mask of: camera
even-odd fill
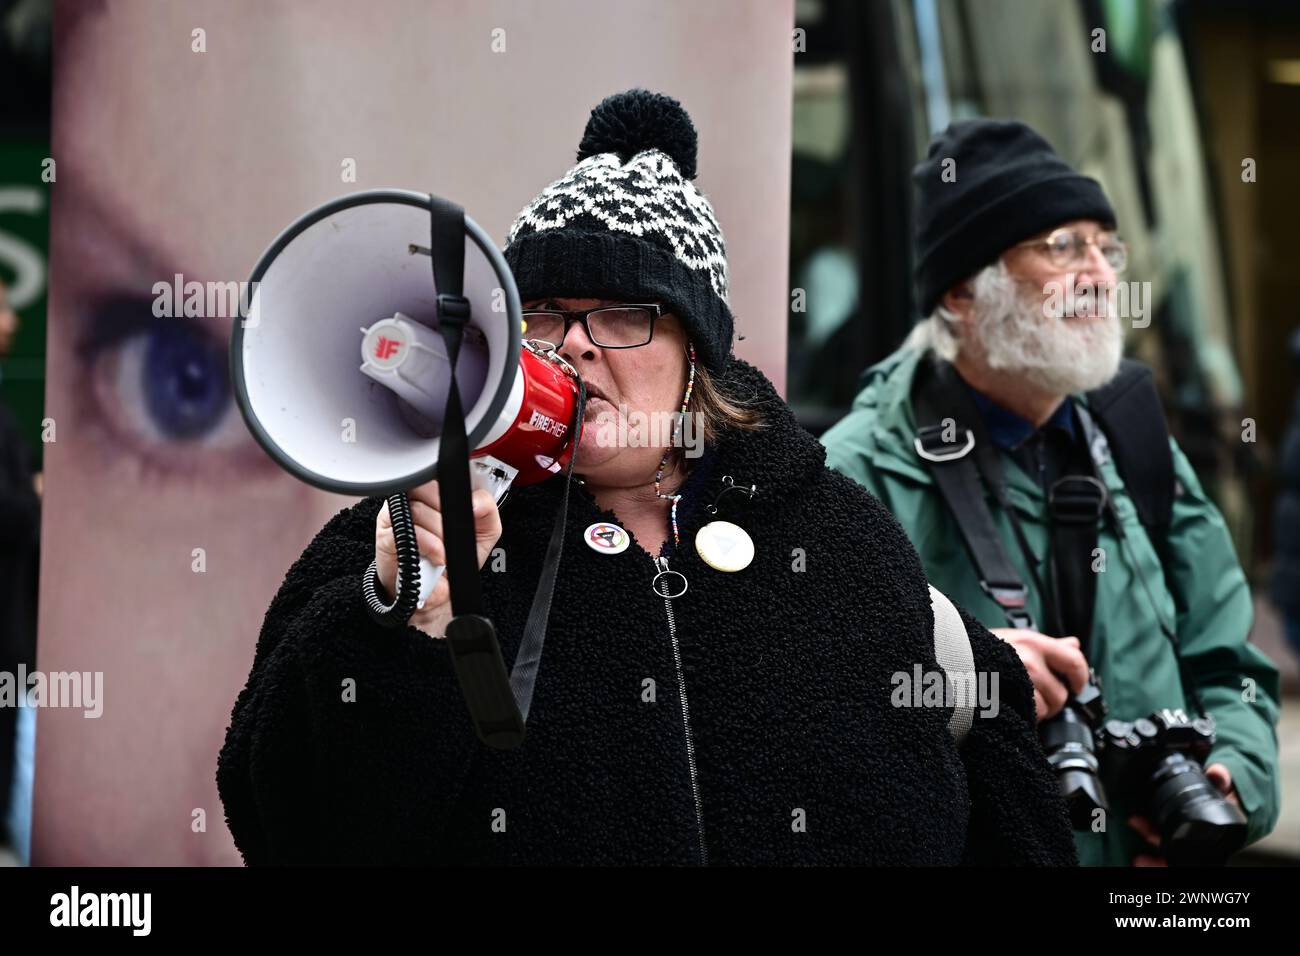
[[[1079,692],[1071,697],[1058,715],[1040,724],[1040,736],[1049,763],[1057,774],[1059,783],[1074,829],[1082,830],[1089,829],[1095,820],[1097,810],[1110,812],[1100,775],[1100,766],[1093,729],[1103,723],[1106,713],[1099,679],[1090,672],[1089,680]]]
[[[1160,835],[1160,851],[1170,865],[1221,865],[1246,842],[1246,819],[1238,808],[1226,800],[1204,773],[1203,764],[1216,740],[1213,716],[1190,718],[1180,709],[1164,709],[1132,721],[1107,719],[1099,678],[1091,673],[1086,686],[1069,700],[1059,715],[1042,724],[1040,734],[1049,763],[1055,771],[1075,829],[1090,829],[1098,810],[1110,813],[1108,794],[1117,798],[1122,805],[1152,821]]]

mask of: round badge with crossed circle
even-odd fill
[[[588,546],[599,553],[612,555],[622,553],[628,548],[630,541],[630,535],[618,525],[601,522],[589,525],[584,534],[584,539]]]

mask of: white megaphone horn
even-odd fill
[[[376,189],[341,197],[305,214],[276,238],[254,267],[247,314],[235,320],[231,343],[231,372],[236,402],[254,438],[285,470],[317,488],[350,495],[387,497],[399,548],[399,580],[391,608],[372,600],[370,609],[388,624],[404,624],[414,608],[423,604],[442,572],[417,552],[403,493],[438,476],[444,488],[444,522],[448,521],[445,485],[456,477],[438,474],[453,370],[447,351],[459,349],[454,368],[472,485],[489,489],[499,501],[511,485],[537,482],[570,468],[580,435],[583,392],[579,376],[548,344],[523,341],[519,294],[504,258],[484,231],[457,206],[424,193]],[[499,731],[493,746],[511,746],[522,738],[522,721]],[[463,274],[446,256],[458,256],[463,245]],[[419,575],[418,596],[410,580]],[[526,719],[528,699],[519,706]],[[373,587],[373,565],[366,586]]]

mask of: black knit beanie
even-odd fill
[[[1017,121],[978,119],[953,123],[931,142],[926,159],[916,166],[912,175],[917,188],[914,276],[921,315],[930,315],[948,290],[996,260],[1011,245],[1071,220],[1091,219],[1113,228],[1116,216],[1099,183],[1073,170],[1036,131]]]
[[[713,372],[722,369],[731,350],[734,323],[728,306],[728,274],[723,235],[709,202],[690,181],[696,174],[697,135],[691,119],[677,99],[643,90],[631,90],[605,98],[592,112],[577,153],[578,163],[524,207],[508,232],[504,254],[514,276],[522,301],[543,296],[616,298],[625,301],[658,301],[681,320],[696,348],[700,361]]]

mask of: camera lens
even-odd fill
[[[1068,808],[1072,825],[1076,829],[1087,829],[1093,824],[1096,810],[1108,810],[1105,793],[1098,776],[1099,763],[1094,751],[1094,738],[1090,729],[1072,707],[1065,707],[1058,716],[1042,724],[1040,730],[1045,753],[1049,763],[1057,774],[1059,786]]]
[[[1227,801],[1207,778],[1200,764],[1183,752],[1171,752],[1158,761],[1151,776],[1152,816],[1161,834],[1163,854],[1171,865],[1222,865],[1228,857],[1244,844],[1246,836],[1246,820],[1237,807]]]

